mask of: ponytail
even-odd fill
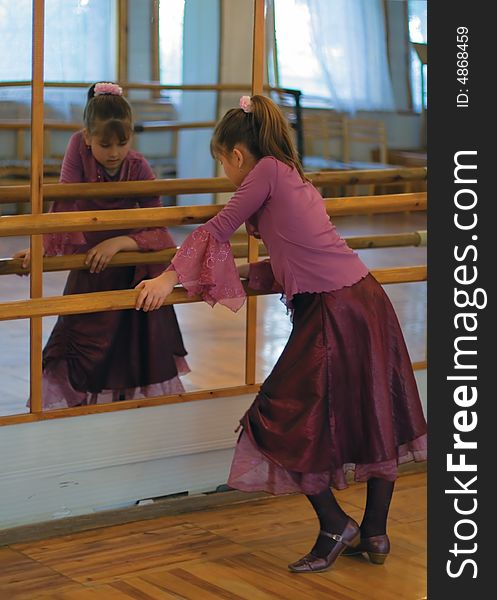
[[[291,167],[296,169],[303,180],[307,181],[293,141],[289,123],[277,105],[268,97],[260,95],[255,95],[250,98],[246,96],[242,97],[239,108],[229,110],[215,128],[211,143],[211,153],[213,157],[231,151],[237,143],[244,144],[255,158],[259,159],[265,156],[272,156]]]

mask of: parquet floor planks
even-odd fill
[[[340,557],[330,571],[318,574],[300,575],[288,572],[286,565],[309,550],[317,532],[317,524],[307,500],[302,495],[271,496],[227,506],[94,530],[31,543],[16,544],[0,550],[0,600],[160,600],[165,599],[188,600],[325,600],[420,600],[426,596],[426,472],[399,476],[390,512],[389,531],[393,550],[384,565],[373,565],[364,557]],[[354,484],[336,494],[345,511],[360,521],[365,499],[365,484]]]

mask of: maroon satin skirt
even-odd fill
[[[132,310],[124,310],[60,316],[43,351],[43,367],[46,372],[55,371],[60,360],[66,361],[69,381],[74,389],[81,392],[98,393],[104,390],[120,390],[143,387],[173,379],[178,374],[177,358],[187,355],[173,306],[166,306],[155,311],[147,312]],[[70,271],[63,295],[125,289],[129,289],[137,284],[135,267],[119,267],[92,274],[88,271]]]
[[[424,459],[426,451],[426,425],[410,359],[396,314],[386,293],[371,274],[352,286],[326,293],[303,293],[294,297],[293,329],[284,351],[251,406],[241,420],[243,430],[234,459],[230,476],[230,485],[246,490],[263,489],[276,493],[293,490],[278,489],[275,472],[282,468],[295,481],[301,481],[305,474],[318,477],[311,486],[322,489],[326,486],[345,487],[344,473],[348,468],[356,470],[356,479],[367,480],[371,475],[394,479],[398,463],[410,458]],[[257,465],[257,455],[267,461],[266,466]],[[296,488],[311,494],[319,490],[305,490],[305,485]],[[267,478],[274,478],[272,488]]]

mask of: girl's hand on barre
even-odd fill
[[[89,265],[89,269],[91,273],[98,273],[104,270],[114,255],[120,251],[127,249],[123,240],[127,237],[125,236],[119,236],[105,240],[96,245],[88,251],[84,264]]]
[[[142,309],[146,312],[158,309],[162,306],[164,301],[173,290],[178,281],[178,277],[176,271],[173,270],[169,271],[165,271],[160,275],[152,279],[142,281],[134,288],[140,291],[135,306],[136,310]]]
[[[14,254],[12,258],[17,259],[22,259],[22,268],[27,269],[31,268],[30,267],[30,248],[29,248],[18,251]],[[20,273],[17,275],[22,276],[26,276],[29,274],[27,273]]]

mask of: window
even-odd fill
[[[324,80],[321,76],[321,70],[317,57],[312,49],[311,30],[311,20],[308,6],[298,0],[275,0],[275,26],[279,83],[283,87],[298,89],[304,93],[308,104],[325,103],[328,96],[327,87]]]
[[[411,48],[411,82],[413,101],[413,109],[421,113],[422,107],[426,108],[427,104],[427,92],[426,88],[427,66],[422,64],[415,50]],[[409,0],[408,7],[409,29],[409,36],[410,42],[422,43],[427,44],[427,0]]]
[[[82,81],[90,82],[116,79],[116,0],[45,0],[45,26],[44,77],[45,81],[59,81],[63,82]],[[32,0],[0,0],[0,81],[22,81],[31,79],[32,21]],[[45,93],[46,101],[59,105],[73,95],[76,99],[81,99],[81,90],[69,90],[62,95],[60,91],[48,88]],[[0,99],[7,99],[29,101],[29,90],[25,88],[0,88]]]
[[[184,8],[185,0],[160,0],[159,5],[159,45],[160,81],[162,84],[179,85],[183,83],[183,40]],[[172,91],[167,91],[166,94],[175,104],[180,104],[181,90],[174,90]]]
[[[303,104],[309,106],[323,106],[350,113],[360,110],[394,110],[394,99],[388,66],[383,5],[381,0],[294,0],[274,0],[276,47],[278,74],[277,86],[300,89],[303,93]]]

